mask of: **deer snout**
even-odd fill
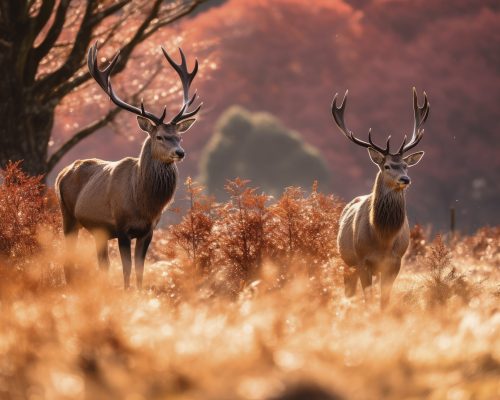
[[[179,148],[175,150],[175,154],[179,159],[183,159],[185,155],[185,151],[183,149]]]
[[[407,176],[401,176],[399,179],[399,183],[406,185],[409,185],[411,181],[409,177]]]

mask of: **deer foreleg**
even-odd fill
[[[381,271],[381,309],[384,309],[389,304],[390,296],[393,284],[400,270],[401,264],[401,260],[396,260]]]
[[[137,239],[135,249],[134,260],[135,258],[135,267],[137,284],[137,288],[140,289],[142,288],[142,284],[144,267],[144,262],[148,248],[152,238],[153,232],[151,230],[146,236]]]
[[[358,272],[362,287],[365,299],[365,302],[369,302],[372,296],[372,287],[371,289],[372,283],[372,273],[371,269],[368,264],[369,263],[364,262],[358,270]]]
[[[345,296],[347,297],[351,297],[355,295],[356,291],[357,283],[359,277],[358,273],[355,269],[345,266],[343,275],[344,281]]]
[[[118,235],[118,241],[120,254],[123,268],[124,282],[124,289],[128,289],[130,285],[131,263],[132,263],[131,258],[131,241],[128,235],[124,233]]]

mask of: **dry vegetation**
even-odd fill
[[[0,399],[160,399],[338,399],[342,398],[377,399],[427,398],[436,399],[493,399],[500,395],[500,316],[499,307],[500,229],[486,227],[469,238],[437,238],[428,243],[421,227],[413,230],[411,251],[396,283],[389,311],[380,313],[377,300],[366,306],[361,296],[348,300],[343,295],[341,268],[335,249],[336,221],[342,205],[336,198],[319,193],[313,188],[310,195],[291,187],[278,199],[270,199],[239,179],[228,183],[226,188],[232,199],[226,204],[217,204],[194,183],[186,181],[192,207],[179,224],[155,235],[145,275],[145,291],[123,292],[117,254],[108,278],[97,272],[94,247],[88,235],[82,235],[78,260],[86,275],[75,287],[64,286],[61,269],[62,251],[57,210],[38,179],[25,177],[13,164],[1,173],[0,202]]]

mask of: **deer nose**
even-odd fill
[[[402,183],[406,185],[410,184],[410,178],[406,176],[403,176],[399,178],[399,182]]]
[[[184,158],[185,154],[185,151],[181,149],[177,149],[175,152],[176,156],[180,158],[180,159]]]

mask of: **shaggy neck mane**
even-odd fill
[[[166,163],[152,158],[151,143],[151,139],[147,138],[143,145],[139,159],[139,170],[137,186],[139,197],[143,199],[144,206],[153,213],[161,212],[165,206],[172,198],[175,191],[177,180],[177,168],[174,162]],[[142,193],[148,193],[148,196],[143,196]]]
[[[406,216],[405,196],[402,190],[399,191],[393,190],[384,185],[381,173],[379,172],[376,179],[372,193],[372,198],[370,214],[370,222],[377,232],[382,236],[392,236],[399,232],[404,223]]]

